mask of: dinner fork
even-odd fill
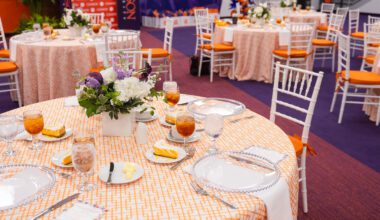
[[[202,195],[209,196],[213,198],[218,200],[227,206],[233,209],[237,209],[238,208],[234,205],[224,200],[218,196],[214,194],[211,194],[209,193],[200,186],[198,184],[191,182],[190,183],[190,184],[196,193]]]
[[[254,118],[256,116],[252,115],[250,116],[248,116],[236,119],[229,121],[232,123],[236,123],[242,120]]]
[[[186,149],[185,147],[186,155],[186,156],[181,160],[174,165],[169,169],[174,170],[181,164],[181,163],[187,160],[192,158],[195,154],[196,149],[193,147],[187,147]]]
[[[72,174],[62,172],[58,170],[54,169],[53,170],[54,172],[58,174],[62,177],[66,179],[70,178],[72,175]]]

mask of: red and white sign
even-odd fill
[[[109,21],[112,22],[112,27],[117,29],[118,25],[117,12],[117,0],[72,0],[72,4],[73,8],[78,8],[82,9],[85,13],[104,13],[104,17],[105,21]]]

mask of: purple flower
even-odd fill
[[[122,68],[118,68],[116,71],[117,75],[117,79],[120,80],[124,79],[127,75],[127,71],[126,73]]]
[[[91,88],[95,88],[95,89],[100,87],[101,84],[100,84],[98,80],[94,78],[89,76],[85,81],[85,84],[86,86]]]
[[[101,86],[103,83],[103,78],[101,74],[97,72],[92,72],[87,75],[90,77],[96,79],[99,83]]]

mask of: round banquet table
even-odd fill
[[[379,102],[379,106],[372,105],[368,105],[364,104],[363,107],[363,111],[368,115],[370,120],[376,122],[377,115],[378,113],[378,109],[380,105],[380,99],[367,98],[369,102],[374,102],[378,101]],[[377,52],[377,53],[374,64],[373,65],[372,72],[374,72],[380,74],[380,47]],[[369,89],[369,94],[372,95],[380,96],[380,89]]]
[[[210,197],[196,194],[190,185],[191,176],[180,168],[175,171],[171,171],[168,166],[151,163],[144,156],[145,152],[159,139],[165,139],[169,129],[160,125],[159,120],[147,123],[148,129],[148,144],[139,146],[135,142],[133,137],[126,138],[120,137],[103,137],[101,129],[101,117],[97,116],[87,119],[81,107],[65,107],[63,98],[32,104],[4,114],[20,114],[27,109],[41,109],[47,124],[63,122],[67,128],[72,128],[74,132],[94,132],[95,136],[96,156],[95,175],[91,177],[91,181],[97,184],[97,188],[93,191],[81,193],[78,199],[106,208],[105,219],[226,219],[236,218],[266,219],[266,210],[263,201],[253,196],[244,196],[240,194],[226,194],[224,198],[240,207],[236,210],[231,209]],[[254,144],[263,146],[289,156],[279,164],[283,179],[288,183],[293,217],[296,219],[298,203],[298,178],[297,161],[293,147],[286,134],[277,126],[265,118],[247,109],[242,115],[236,117],[255,115],[253,119],[242,120],[238,123],[229,123],[226,118],[224,131],[217,142],[218,148],[239,150]],[[21,219],[27,219],[58,201],[74,193],[78,187],[79,176],[75,175],[69,179],[59,177],[54,187],[45,197],[27,205],[0,213],[0,219],[16,218]],[[56,152],[69,148],[72,141],[72,137],[59,142],[45,143],[41,150],[35,151],[27,149],[31,142],[21,141],[15,141],[13,145],[17,154],[14,158],[2,157],[3,164],[19,163],[37,164],[52,167],[51,158]],[[112,162],[128,161],[140,164],[145,170],[141,179],[129,184],[108,186],[99,180],[97,175],[100,168]],[[191,164],[198,158],[205,153],[210,145],[207,135],[203,132],[200,141],[190,144],[197,149],[194,158],[183,163],[182,168]],[[161,101],[155,101],[151,104],[156,107],[159,115],[163,116],[166,105]],[[46,215],[42,219],[51,219],[70,206],[68,204]],[[1,142],[1,149],[5,150],[5,146]],[[74,170],[62,170],[69,173]]]
[[[295,12],[292,11],[287,15],[290,22],[305,23],[315,23],[316,25],[317,26],[321,24],[326,24],[327,22],[327,16],[325,13],[313,11],[313,10],[308,11],[304,10],[299,11]]]
[[[26,40],[23,34],[14,36],[10,40],[10,49],[11,59],[16,62],[19,68],[19,77],[21,86],[21,93],[24,105],[35,103],[56,98],[74,95],[76,80],[73,74],[76,70],[83,75],[87,75],[91,68],[98,66],[99,62],[103,62],[103,54],[105,50],[105,45],[104,41],[101,37],[87,40],[83,40],[79,38],[68,39],[69,33],[68,29],[58,30],[60,34],[57,39],[51,40]]]
[[[232,44],[236,50],[235,56],[236,61],[235,72],[235,78],[232,74],[232,71],[228,70],[228,72],[222,71],[219,76],[227,76],[231,79],[244,80],[251,80],[262,81],[268,83],[273,83],[273,77],[271,72],[272,58],[272,51],[276,49],[283,49],[287,48],[286,45],[280,45],[280,32],[285,34],[287,30],[276,25],[270,27],[266,25],[264,28],[259,28],[247,27],[244,25],[239,25],[237,26],[228,26],[224,27],[216,26],[214,36],[214,41],[217,43],[229,43],[232,39]],[[232,37],[226,38],[227,31],[232,32]]]

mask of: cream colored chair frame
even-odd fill
[[[282,65],[278,62],[275,68],[275,74],[273,91],[271,104],[270,119],[274,124],[277,116],[284,118],[303,126],[301,139],[302,143],[307,145],[311,123],[323,76],[323,72],[316,73],[314,72],[288,66]],[[299,167],[301,187],[303,206],[303,210],[306,214],[308,211],[307,193],[306,176],[306,158],[307,150],[306,145],[304,145],[301,156],[298,158],[299,162]],[[308,107],[298,106],[295,102],[294,104],[280,100],[278,93],[281,94],[293,97],[308,103]],[[298,119],[284,113],[282,113],[278,110],[278,106],[282,106],[306,115],[304,120]]]
[[[149,49],[147,51],[135,50],[118,50],[110,51],[106,52],[107,59],[111,61],[110,64],[113,65],[112,61],[114,57],[119,55],[121,54],[126,58],[126,65],[134,69],[140,69],[145,67],[145,62],[146,62],[151,65],[152,63],[152,51],[153,50]],[[147,55],[147,58],[143,59],[143,55]]]
[[[0,16],[0,47],[1,49],[1,45],[3,49],[8,50],[8,47],[5,35],[5,32],[4,31],[2,21]],[[0,58],[0,62],[2,60],[10,60],[7,58]]]
[[[360,10],[361,9],[357,9],[353,10],[349,10],[349,35],[351,38],[351,45],[352,54],[354,55],[356,50],[363,51],[364,49],[364,39],[355,37],[352,36],[353,33],[358,32],[359,32],[360,11]]]
[[[91,25],[92,24],[99,24],[104,23],[104,13],[86,13],[89,17]]]
[[[140,32],[138,31],[124,31],[126,32],[118,33],[108,33],[104,36],[105,44],[105,52],[117,51],[122,50],[129,50],[136,51],[140,49]],[[107,66],[109,65],[109,60],[105,57],[103,57],[104,61],[104,65]]]
[[[364,45],[363,58],[361,68],[362,71],[371,70],[373,66],[374,65],[368,62],[367,62],[365,58],[371,56],[377,57],[376,56],[378,51],[378,47],[369,46],[373,43],[377,44],[380,43],[380,24],[366,24],[365,22],[364,27],[364,31],[365,35],[364,40]]]
[[[199,46],[201,45],[201,37],[205,41],[210,40],[206,38],[203,38],[204,37],[200,35],[199,22],[202,19],[207,18],[209,17],[208,10],[207,8],[204,9],[195,9],[194,12],[195,19],[196,35],[196,45],[194,55],[197,55],[199,50]]]
[[[4,83],[0,83],[0,88],[6,86],[10,88],[4,89],[0,89],[0,93],[11,92],[16,91],[19,107],[22,107],[22,102],[20,90],[18,74],[18,68],[17,70],[10,72],[4,73],[0,73],[0,77],[9,77],[9,81]]]

